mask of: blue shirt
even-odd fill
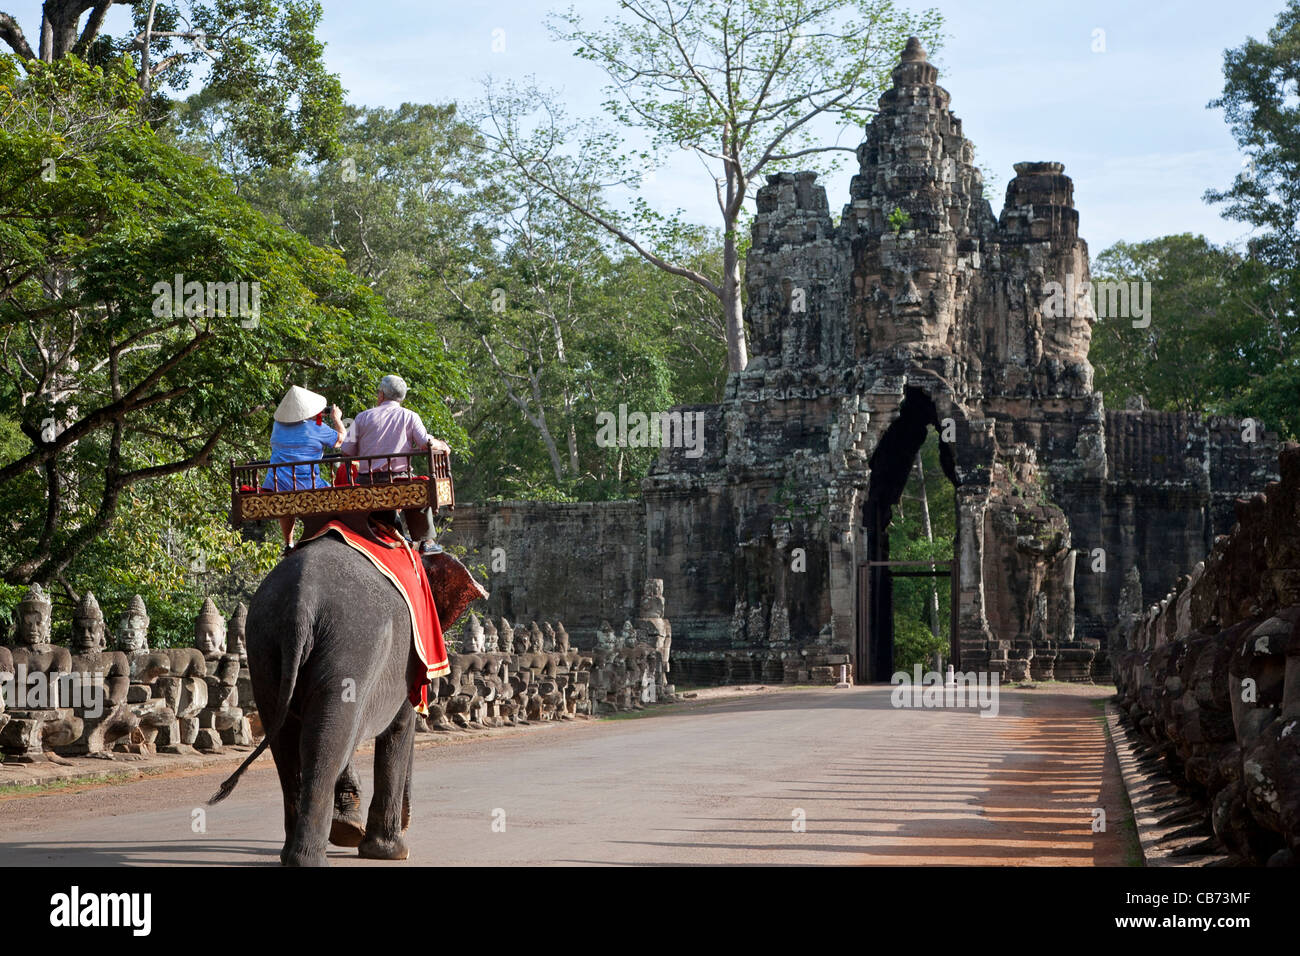
[[[271,456],[271,464],[317,460],[334,447],[340,436],[333,428],[316,424],[313,419],[295,424],[285,424],[278,421],[274,422],[271,439]],[[330,487],[330,483],[321,478],[318,466],[303,465],[295,468],[269,469],[262,489],[281,491],[306,489]]]

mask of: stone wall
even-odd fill
[[[1127,576],[1120,627],[1112,650],[1120,705],[1129,722],[1154,745],[1172,776],[1199,796],[1217,837],[1232,855],[1248,863],[1296,864],[1300,850],[1300,447],[1288,445],[1279,458],[1280,481],[1269,483],[1264,492],[1235,503],[1236,524],[1230,534],[1216,536],[1207,558],[1194,566],[1157,604],[1144,605],[1140,570],[1132,567]]]
[[[605,618],[620,621],[635,616],[645,579],[645,506],[639,501],[568,503],[508,501],[480,505],[460,503],[452,514],[451,525],[438,539],[456,552],[490,592],[490,599],[478,606],[483,614],[515,620],[561,619],[572,628],[594,631]]]

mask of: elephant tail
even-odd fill
[[[263,739],[253,751],[207,801],[207,805],[213,805],[225,799],[235,788],[245,770],[263,753],[282,726],[295,690],[297,674],[304,656],[304,649],[309,646],[310,632],[310,625],[307,625],[307,634],[299,633],[295,642],[295,655],[290,666],[282,669],[280,681],[279,710],[273,725],[266,727]]]
[[[269,732],[253,751],[229,778],[225,780],[219,788],[207,801],[207,805],[213,805],[225,799],[234,789],[242,775],[249,765],[261,755],[269,745],[270,737]]]

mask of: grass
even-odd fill
[[[151,768],[142,768],[138,770],[99,774],[71,779],[56,779],[35,784],[0,786],[0,799],[8,797],[47,794],[90,786],[98,786],[132,782],[142,776],[151,775]],[[169,768],[159,768],[155,773]]]

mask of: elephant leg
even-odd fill
[[[355,714],[337,711],[330,712],[327,708],[334,705],[332,699],[323,702],[318,699],[310,702],[304,710],[301,720],[303,731],[300,738],[301,784],[299,799],[299,813],[292,843],[284,861],[286,865],[303,866],[328,866],[325,852],[334,806],[334,787],[350,761],[356,742]]]
[[[301,725],[293,716],[287,715],[279,732],[272,738],[270,746],[281,785],[284,807],[285,843],[280,854],[282,863],[286,862],[297,826],[300,796],[300,741]]]
[[[401,822],[401,827],[403,834],[409,827],[411,816],[411,798],[413,767],[413,751],[412,757],[408,764],[408,768],[404,788]]]
[[[357,847],[365,837],[365,826],[361,811],[360,782],[350,761],[336,783],[334,793],[334,813],[330,831],[329,842],[337,846],[346,847]]]
[[[401,709],[391,725],[375,739],[374,793],[369,808],[365,838],[357,849],[360,857],[401,861],[407,858],[409,851],[402,834],[402,813],[407,791],[407,780],[411,770],[414,736],[414,710],[404,702]]]

